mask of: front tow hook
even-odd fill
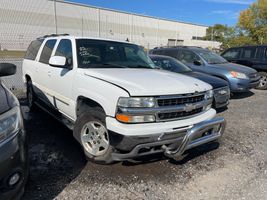
[[[224,132],[226,126],[226,122],[224,118],[220,117],[214,119],[208,120],[195,125],[190,129],[187,130],[187,134],[185,135],[181,144],[178,148],[174,149],[170,148],[165,145],[163,147],[165,156],[166,156],[175,160],[179,160],[183,159],[186,155],[183,155],[185,151],[201,145],[218,139],[221,137]]]

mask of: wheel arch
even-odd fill
[[[81,114],[84,107],[87,106],[94,108],[96,108],[97,107],[102,109],[105,114],[106,114],[105,108],[101,104],[94,100],[90,98],[83,96],[79,96],[77,97],[76,110],[76,115],[77,117]]]

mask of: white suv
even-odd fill
[[[226,121],[222,118],[214,118],[217,112],[210,107],[213,98],[212,87],[208,84],[193,78],[157,69],[153,63],[140,46],[126,42],[95,38],[79,37],[64,35],[51,35],[39,38],[30,44],[23,62],[23,77],[27,87],[27,96],[31,110],[36,104],[51,114],[72,129],[74,136],[82,146],[86,155],[89,160],[100,163],[107,163],[132,159],[151,154],[162,153],[171,158],[180,158],[186,150],[217,139],[223,134]]]

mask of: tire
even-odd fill
[[[34,111],[36,108],[36,103],[35,105],[36,100],[36,96],[33,90],[33,88],[31,80],[27,81],[27,94],[28,106],[30,111]]]
[[[259,72],[259,73],[261,77],[259,86],[257,86],[257,89],[262,90],[267,90],[267,72]]]
[[[109,137],[105,122],[105,115],[104,111],[100,108],[91,108],[86,106],[78,117],[75,124],[73,133],[75,138],[76,138],[82,147],[84,151],[86,157],[89,161],[100,164],[109,164],[113,163],[112,159],[112,155],[113,149],[109,143]]]

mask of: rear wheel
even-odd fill
[[[78,118],[74,128],[74,135],[78,140],[83,148],[85,154],[88,160],[96,163],[103,164],[109,164],[113,162],[111,154],[112,152],[112,147],[110,146],[109,139],[108,131],[106,127],[105,120],[105,114],[103,110],[99,108],[86,108]]]
[[[267,90],[267,72],[259,72],[259,73],[261,77],[260,82],[257,88],[258,89],[263,90]]]

